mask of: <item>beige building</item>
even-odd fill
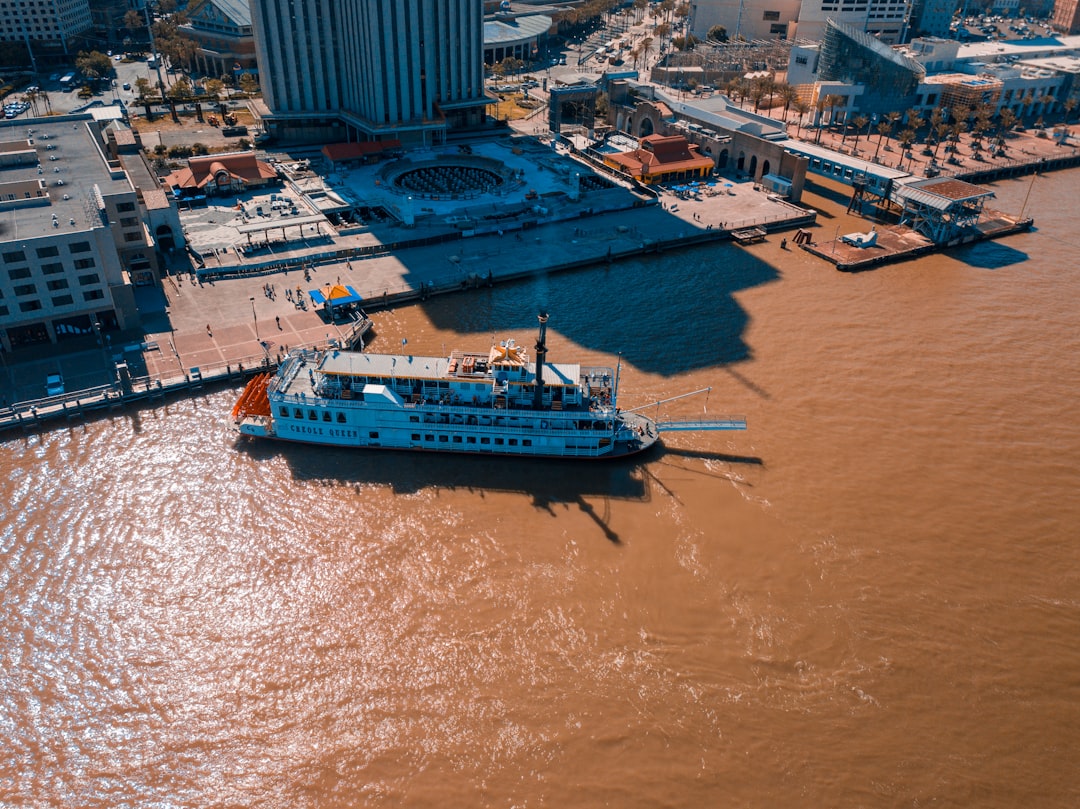
[[[0,123],[0,341],[5,349],[41,342],[56,342],[71,336],[95,333],[103,334],[136,326],[138,319],[132,286],[157,282],[158,266],[154,241],[147,227],[141,189],[135,186],[123,160],[142,160],[141,155],[120,156],[115,131],[108,122],[87,114]]]

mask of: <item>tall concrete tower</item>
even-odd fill
[[[252,0],[253,24],[269,128],[286,137],[345,137],[362,140],[392,137],[407,143],[438,143],[448,129],[482,124],[486,101],[483,89],[483,14],[480,0]]]

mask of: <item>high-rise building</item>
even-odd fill
[[[71,39],[89,30],[92,24],[91,14],[88,0],[35,0],[31,3],[24,0],[0,0],[0,41],[13,42],[29,42],[32,48],[42,46],[47,50],[62,50],[67,53],[78,49],[78,43],[71,43]]]
[[[119,48],[123,46],[123,41],[132,37],[132,31],[126,27],[125,15],[133,10],[143,14],[147,0],[89,0],[89,6],[93,27],[93,34],[99,44],[111,45]],[[146,38],[140,33],[139,43]]]
[[[1054,0],[1052,16],[1052,25],[1055,30],[1067,35],[1080,34],[1080,0]]]
[[[483,25],[482,4],[476,0],[252,0],[252,16],[263,95],[268,110],[263,119],[269,133],[288,138],[368,140],[391,136],[405,143],[439,143],[448,129],[478,125],[484,118]]]
[[[712,27],[719,25],[725,28],[729,39],[734,40],[741,38],[747,40],[786,39],[791,25],[798,19],[802,0],[765,0],[761,3],[748,0],[697,0],[692,18],[693,35],[704,40]]]
[[[907,38],[912,4],[911,0],[804,0],[798,17],[797,34],[798,39],[819,40],[825,35],[826,20],[832,20],[865,32],[887,44],[902,44]]]

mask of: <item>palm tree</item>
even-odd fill
[[[801,132],[801,127],[803,124],[805,114],[810,111],[811,105],[797,97],[793,103],[793,106],[798,115],[797,120],[797,130],[796,137],[798,138]]]
[[[1063,122],[1067,124],[1072,111],[1077,107],[1077,99],[1069,97],[1062,102],[1063,112]]]
[[[939,148],[941,143],[946,137],[950,130],[950,125],[940,120],[937,124],[933,125],[933,129],[935,137],[935,144],[933,158],[936,163]]]
[[[798,92],[793,86],[785,83],[779,83],[778,88],[779,94],[784,104],[783,112],[786,121],[790,109],[794,103],[798,100]]]
[[[860,135],[860,130],[869,124],[870,120],[866,115],[858,115],[853,119],[852,124],[855,129],[855,140],[853,144],[853,150],[857,149],[858,142]],[[867,135],[869,138],[869,131]]]
[[[766,94],[766,88],[764,79],[760,78],[756,78],[751,82],[749,95],[754,104],[754,111],[759,112],[761,102]]]
[[[915,140],[916,134],[913,129],[909,128],[903,131],[898,137],[898,141],[902,149],[901,164],[903,160],[903,153],[906,153],[909,161],[912,159],[911,148]]]
[[[879,135],[879,139],[876,146],[873,160],[876,163],[882,142],[885,135],[889,134],[893,126],[893,122],[884,117],[877,125],[877,131]]]
[[[1003,107],[1000,112],[999,117],[999,135],[1003,135],[1009,131],[1017,123],[1017,116],[1010,107]]]

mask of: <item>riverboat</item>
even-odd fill
[[[617,405],[618,369],[546,362],[546,314],[541,313],[534,362],[512,338],[491,346],[487,352],[452,351],[448,357],[393,355],[331,349],[323,351],[295,350],[279,364],[276,374],[262,374],[249,381],[231,413],[241,435],[334,446],[546,457],[621,458],[649,449],[659,438],[658,424],[642,413],[621,411]]]

